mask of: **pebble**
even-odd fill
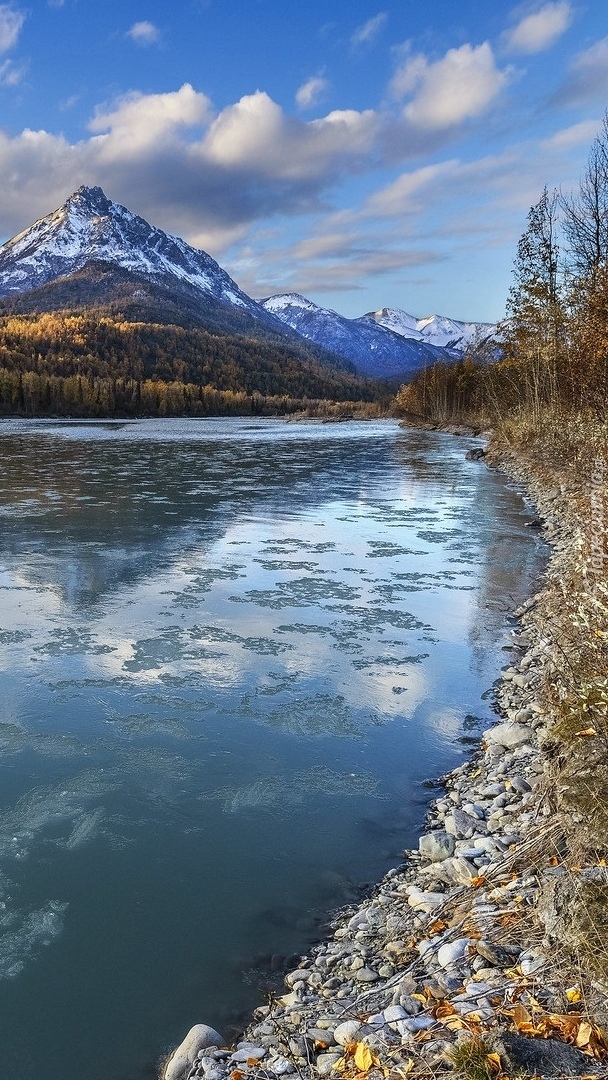
[[[344,1046],[348,1043],[356,1041],[359,1032],[361,1028],[361,1024],[359,1021],[349,1020],[338,1025],[334,1031],[334,1039],[337,1044]]]
[[[444,944],[439,948],[437,954],[437,960],[440,966],[445,969],[449,969],[453,967],[461,960],[468,955],[469,947],[472,943],[469,938],[459,938],[455,940]]]

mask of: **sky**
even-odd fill
[[[352,318],[386,305],[422,317],[435,313],[463,319],[493,321],[503,316],[516,243],[544,186],[575,189],[608,105],[608,4],[603,0],[528,0],[514,5],[497,0],[305,0],[175,0],[169,5],[161,0],[17,0],[0,4],[0,243],[62,204],[82,184],[102,186],[108,197],[209,253],[255,298],[292,290]]]

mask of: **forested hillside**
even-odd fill
[[[348,372],[333,369],[302,356],[301,348],[239,335],[215,335],[201,328],[130,321],[99,309],[84,313],[71,311],[25,315],[0,314],[0,410],[5,414],[38,415],[48,414],[88,416],[106,415],[116,412],[122,415],[197,415],[267,411],[293,411],[311,399],[335,401],[375,401],[382,395],[377,386]]]

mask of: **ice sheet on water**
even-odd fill
[[[67,903],[50,899],[42,908],[28,912],[17,917],[13,914],[5,917],[12,924],[6,929],[2,928],[2,921],[0,917],[0,979],[11,979],[19,975],[28,961],[35,957],[40,949],[50,944],[62,931]]]
[[[48,642],[34,647],[34,652],[51,656],[68,655],[103,655],[116,651],[113,647],[95,642],[93,635],[87,628],[78,628],[60,629],[52,631]]]
[[[259,636],[245,636],[221,626],[202,626],[195,625],[185,632],[194,640],[215,643],[221,642],[235,644],[244,649],[263,655],[275,655],[292,650],[293,646],[289,643],[278,641],[274,638]],[[217,656],[228,655],[217,651],[212,655]],[[186,650],[184,656],[188,657],[190,653]],[[199,657],[198,653],[192,655]]]
[[[278,730],[292,735],[317,736],[359,737],[363,734],[364,719],[358,720],[343,696],[319,693],[300,697],[290,695],[288,703],[276,707],[263,714],[262,719],[264,723]]]
[[[300,551],[322,554],[336,549],[336,543],[331,541],[323,541],[319,542],[307,541],[300,538],[286,537],[279,540],[267,540],[263,542],[266,554],[290,555]]]
[[[302,578],[291,581],[277,583],[273,589],[263,590],[251,590],[240,596],[229,596],[229,600],[236,603],[252,603],[262,607],[277,609],[285,607],[304,607],[322,605],[326,601],[335,599],[355,601],[361,597],[361,591],[344,583],[331,581],[325,578]]]
[[[0,644],[6,645],[17,644],[29,639],[33,636],[32,632],[23,630],[0,629]]]
[[[222,801],[224,812],[233,814],[244,810],[259,809],[273,809],[291,805],[299,805],[309,800],[311,791],[323,796],[363,795],[381,798],[378,782],[372,775],[364,772],[352,773],[340,773],[323,766],[319,766],[290,776],[261,778],[249,784],[239,787],[223,788],[201,795],[200,799]]]
[[[319,564],[315,562],[291,560],[253,558],[252,562],[259,564],[263,569],[279,571],[289,571],[304,570],[310,572],[314,572],[319,570]]]
[[[424,554],[424,552],[413,550],[398,544],[386,541],[380,541],[368,540],[368,558],[382,558],[400,556],[407,556],[417,554]]]

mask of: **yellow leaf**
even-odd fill
[[[426,1004],[427,999],[425,995],[424,994],[416,993],[412,993],[410,996],[423,1004]]]
[[[405,1065],[396,1068],[395,1070],[400,1076],[405,1077],[411,1072],[414,1067],[414,1059],[409,1058]]]
[[[577,1034],[575,1044],[578,1048],[582,1048],[588,1045],[592,1035],[592,1028],[590,1024],[584,1021],[580,1025]]]
[[[498,1053],[490,1053],[486,1055],[486,1061],[492,1072],[500,1073],[502,1070],[502,1066],[500,1056]]]
[[[587,737],[595,736],[597,733],[596,729],[592,727],[588,727],[590,728],[580,730],[574,733],[576,736]]]
[[[346,1057],[342,1056],[332,1065],[332,1069],[338,1072],[344,1072],[347,1067],[347,1062]]]
[[[362,1042],[358,1042],[354,1056],[355,1063],[358,1069],[362,1072],[368,1072],[373,1063],[373,1056],[368,1046]]]
[[[567,1000],[572,1003],[576,1003],[581,1001],[582,995],[580,988],[576,984],[565,991]]]

